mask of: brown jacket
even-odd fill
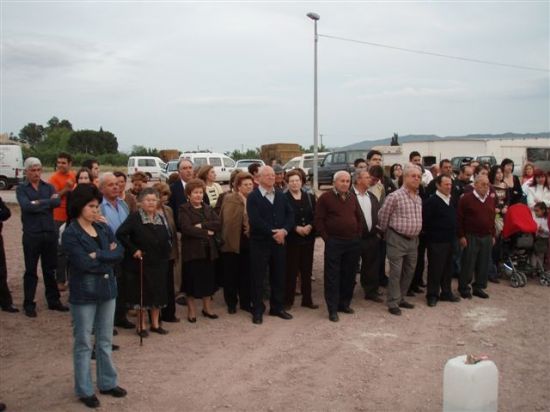
[[[171,244],[172,245],[170,255],[170,260],[176,260],[178,255],[179,249],[179,244],[177,230],[175,223],[172,209],[166,205],[162,205],[164,216],[167,220],[169,228],[170,228]]]
[[[221,236],[224,242],[221,251],[223,252],[240,253],[241,234],[244,227],[245,236],[249,236],[249,228],[248,217],[246,213],[245,203],[239,193],[236,192],[225,195],[220,213],[222,225]]]
[[[218,256],[218,252],[216,244],[213,237],[208,235],[208,230],[219,233],[221,228],[220,219],[209,205],[203,204],[201,209],[194,208],[190,202],[181,205],[178,213],[182,238],[182,258],[184,262],[199,259],[206,259],[215,260]],[[196,227],[195,225],[201,223],[201,228]]]

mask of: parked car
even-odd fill
[[[497,160],[496,160],[495,156],[485,155],[483,156],[478,156],[477,155],[476,160],[480,162],[480,164],[488,163],[490,166],[491,167],[497,164]]]
[[[314,159],[314,153],[307,153],[300,156],[294,157],[283,166],[283,170],[287,171],[298,168],[301,168],[308,176],[310,169],[313,174],[313,168],[312,170]],[[329,152],[318,152],[318,165],[321,165],[324,159]]]
[[[235,161],[224,154],[209,152],[185,152],[180,155],[180,159],[184,158],[190,160],[195,167],[205,165],[209,165],[213,166],[216,173],[216,182],[229,182],[231,172],[235,169]]]
[[[176,160],[171,160],[167,162],[165,168],[161,173],[161,181],[166,182],[167,182],[171,174],[175,172],[178,172],[178,167],[179,159],[174,159]]]
[[[139,171],[144,173],[148,176],[150,180],[161,180],[161,174],[167,165],[160,158],[151,156],[131,156],[128,161],[128,177],[130,178],[134,173]]]
[[[249,171],[248,170],[248,166],[252,164],[257,163],[263,166],[265,165],[264,161],[260,159],[241,159],[236,162],[235,169],[239,169],[245,172]]]
[[[328,153],[321,164],[318,169],[318,184],[319,188],[323,185],[332,185],[334,173],[338,171],[343,170],[353,173],[354,169],[353,164],[358,155],[354,152],[339,151],[337,152],[332,152]],[[308,174],[308,179],[313,180],[313,170],[311,167]]]
[[[469,164],[473,159],[474,161],[474,157],[470,156],[456,156],[458,157],[453,157],[449,160],[451,160],[452,169],[454,173],[458,175],[459,172],[460,174],[460,168],[464,165]]]
[[[0,190],[8,190],[22,181],[24,176],[23,158],[21,146],[17,145],[0,145]]]

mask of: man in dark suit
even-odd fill
[[[284,194],[274,188],[275,174],[271,166],[264,166],[259,169],[257,176],[259,187],[253,190],[247,199],[247,211],[249,219],[250,230],[251,288],[253,323],[260,325],[263,321],[263,313],[265,309],[263,301],[263,289],[264,279],[269,267],[270,281],[270,315],[279,317],[286,320],[293,319],[291,315],[284,310],[284,289],[286,261],[285,238],[294,226],[294,218],[293,211]]]
[[[173,211],[175,223],[179,231],[179,223],[178,214],[180,206],[187,202],[187,198],[185,194],[185,187],[186,183],[193,178],[193,165],[191,161],[187,159],[180,159],[177,166],[180,179],[169,186],[171,193],[169,200],[169,204]]]
[[[377,197],[368,191],[371,184],[371,178],[368,171],[364,170],[355,171],[355,184],[353,190],[360,205],[362,220],[361,249],[361,275],[360,280],[365,293],[365,299],[380,303],[384,301],[378,296],[379,278],[380,240],[380,236],[376,227],[378,220],[378,213],[380,206]]]

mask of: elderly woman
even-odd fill
[[[313,223],[315,211],[315,198],[312,194],[304,192],[303,187],[305,180],[299,170],[295,169],[287,173],[286,178],[288,190],[286,193],[286,197],[294,212],[295,223],[295,227],[288,235],[286,239],[287,244],[286,247],[287,256],[286,263],[286,289],[285,302],[286,310],[290,309],[294,303],[297,277],[300,274],[300,284],[302,299],[301,306],[316,309],[320,306],[313,303],[311,283],[315,234]]]
[[[92,353],[92,330],[95,329],[95,339],[97,347],[97,385],[101,393],[119,397],[126,396],[126,391],[117,385],[117,375],[111,356],[115,302],[117,287],[113,266],[123,258],[123,250],[108,226],[96,221],[101,195],[94,185],[84,184],[76,187],[72,193],[72,209],[74,218],[65,230],[62,237],[62,245],[69,262],[69,285],[70,295],[69,299],[72,318],[74,342],[73,355],[75,391],[81,402],[91,408],[99,407],[100,403],[94,393],[90,364]]]
[[[250,289],[251,285],[249,261],[249,231],[248,216],[246,212],[246,200],[253,188],[253,178],[251,174],[239,171],[234,179],[235,191],[225,197],[220,213],[221,221],[221,235],[223,242],[221,250],[224,273],[224,298],[227,305],[229,314],[235,314],[238,302],[242,310],[250,311]]]
[[[126,302],[135,309],[142,308],[137,326],[137,333],[142,337],[148,336],[143,309],[150,309],[150,316],[151,322],[150,331],[163,335],[169,333],[159,325],[160,309],[168,304],[167,278],[171,248],[170,241],[170,233],[158,211],[159,194],[155,189],[148,187],[140,191],[138,195],[138,211],[130,214],[118,229],[116,234],[125,249],[125,255],[122,267],[126,279],[127,295]]]
[[[216,181],[216,174],[213,166],[209,165],[205,165],[200,167],[197,173],[197,177],[202,180],[205,184],[205,192],[207,196],[209,201],[209,205],[215,209],[218,199],[223,192],[222,188]]]
[[[185,185],[185,192],[189,202],[182,205],[178,213],[182,238],[183,281],[184,291],[187,295],[188,315],[188,321],[192,323],[196,322],[195,299],[202,299],[203,303],[202,315],[211,319],[219,318],[211,309],[211,297],[215,292],[216,288],[215,279],[215,266],[214,262],[218,257],[218,248],[214,237],[216,233],[220,231],[221,227],[219,218],[210,206],[205,204],[203,200],[205,185],[201,179],[192,179]]]
[[[172,209],[168,204],[168,200],[171,194],[170,188],[167,183],[160,182],[153,185],[153,188],[158,191],[160,198],[157,207],[157,211],[161,216],[170,236],[170,242],[171,248],[167,276],[167,283],[168,303],[166,307],[162,309],[161,314],[162,321],[175,323],[181,321],[176,317],[175,294],[175,290],[179,290],[179,281],[177,286],[173,280],[182,278],[179,272],[176,276],[173,269],[181,267],[179,256],[179,245],[176,226]]]

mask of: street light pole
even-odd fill
[[[314,148],[313,171],[313,191],[315,192],[319,186],[318,183],[318,117],[317,76],[317,50],[318,42],[317,25],[317,21],[321,18],[318,14],[311,12],[306,15],[314,21]]]

